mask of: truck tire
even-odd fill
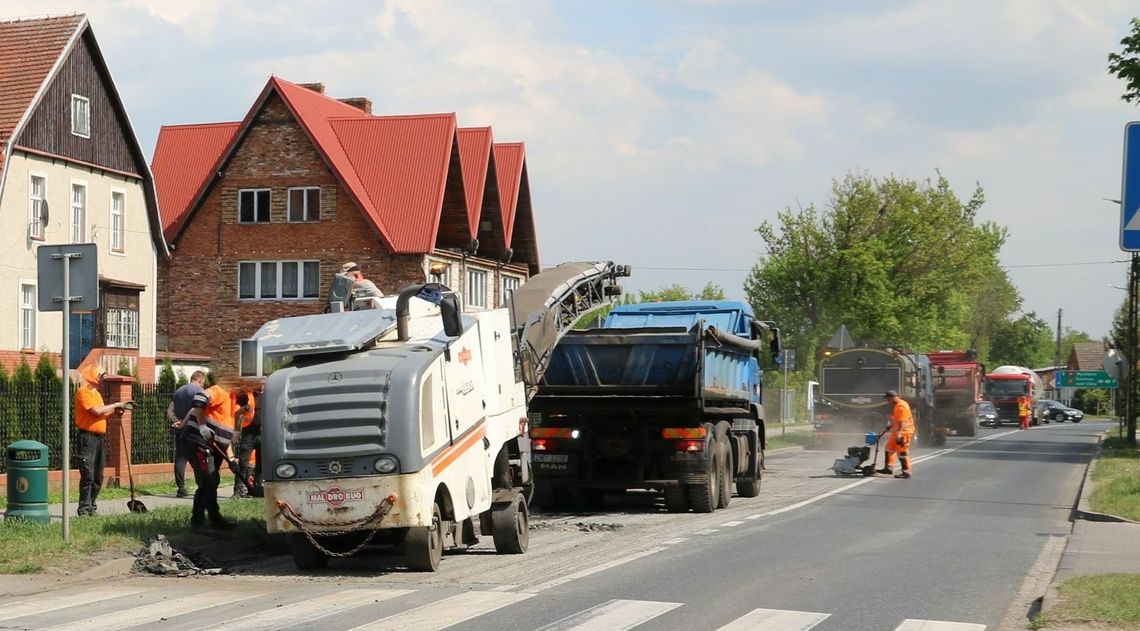
[[[731,501],[733,489],[734,473],[731,450],[727,440],[722,437],[720,453],[721,453],[721,464],[717,504],[717,508],[727,508]]]
[[[664,501],[666,510],[671,513],[683,513],[688,511],[688,500],[685,486],[678,485],[664,488]]]
[[[517,494],[510,502],[498,508],[492,508],[491,515],[493,531],[493,539],[496,551],[500,554],[520,554],[526,552],[529,541],[529,513],[525,499],[521,494]]]
[[[442,556],[444,541],[444,529],[438,504],[433,503],[432,512],[432,525],[428,527],[417,527],[409,528],[404,540],[404,552],[410,569],[417,571],[433,572],[438,569]]]
[[[695,513],[711,513],[716,509],[718,501],[720,472],[721,468],[719,451],[716,447],[717,443],[713,442],[709,444],[713,453],[709,461],[707,482],[702,484],[688,485],[687,493],[690,507]]]
[[[300,570],[317,570],[327,567],[330,558],[315,546],[304,533],[293,533],[290,540],[292,556],[296,567]]]
[[[755,497],[759,495],[762,478],[763,450],[759,450],[756,460],[756,465],[755,470],[745,477],[736,480],[736,486],[737,492],[741,497],[748,498]]]
[[[976,430],[977,426],[973,419],[964,419],[959,422],[958,429],[959,434],[966,437],[972,437],[976,436]]]

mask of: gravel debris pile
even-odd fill
[[[136,560],[131,571],[135,573],[147,573],[166,576],[183,577],[194,575],[214,575],[223,573],[223,569],[204,557],[190,553],[184,553],[174,549],[164,535],[157,535],[150,543],[139,550],[136,554]]]

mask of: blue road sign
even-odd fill
[[[1121,204],[1121,233],[1120,246],[1123,251],[1134,252],[1140,251],[1140,122],[1129,122],[1125,127]]]

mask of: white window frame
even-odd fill
[[[239,224],[251,225],[272,223],[271,211],[272,203],[272,189],[267,187],[260,187],[256,188],[247,188],[239,189],[237,195],[237,218]],[[251,221],[246,221],[242,219],[242,194],[247,193],[253,194],[254,198],[254,219]],[[259,192],[267,192],[269,197],[266,212],[266,221],[257,221],[258,211],[257,200]]]
[[[71,133],[76,136],[84,138],[90,138],[91,130],[91,107],[89,98],[73,93],[71,96]]]
[[[71,180],[69,195],[69,235],[70,243],[86,243],[86,232],[88,192],[88,183],[83,180]],[[77,189],[82,189],[82,203],[77,205],[75,195]]]
[[[487,308],[487,280],[488,270],[472,267],[467,269],[465,288],[465,292],[468,306],[479,308]]]
[[[306,186],[304,187],[292,187],[287,189],[287,202],[286,221],[292,223],[310,223],[320,221],[321,209],[321,188],[318,186]],[[303,195],[304,205],[302,211],[303,219],[293,219],[293,212],[292,204],[294,191],[317,191],[317,205],[315,211],[316,217],[311,217],[311,210],[308,206],[308,195]]]
[[[508,291],[517,290],[520,285],[524,283],[524,279],[521,277],[508,274],[501,274],[500,283],[500,306],[507,306]]]
[[[19,349],[29,349],[34,350],[37,346],[38,313],[37,306],[37,292],[36,281],[20,278],[19,283],[17,321],[17,340]],[[30,288],[30,294],[25,296],[25,288]],[[24,342],[29,341],[29,337],[31,345],[25,347]],[[24,321],[27,316],[27,322]]]
[[[47,185],[48,179],[46,173],[29,172],[28,189],[29,207],[28,212],[29,238],[43,241],[46,237],[46,228],[45,223],[42,219],[44,211],[47,207]],[[35,196],[35,179],[40,179],[44,185],[39,197]],[[38,210],[36,204],[37,200],[39,204]]]
[[[320,299],[320,261],[316,259],[292,259],[288,260],[244,260],[238,262],[237,297],[240,302],[273,301],[314,301]],[[297,284],[299,296],[292,296],[286,297],[282,295],[283,279],[282,272],[284,263],[297,263]],[[276,291],[274,295],[263,295],[261,289],[261,282],[262,268],[267,265],[275,265]],[[254,297],[246,297],[241,295],[241,274],[243,265],[254,265]],[[305,270],[306,264],[316,264],[317,292],[315,296],[304,296]]]
[[[125,256],[125,241],[126,199],[127,197],[125,189],[110,188],[109,211],[109,226],[108,247],[109,251],[112,255],[121,256]],[[122,208],[117,211],[115,203],[117,195],[122,201]],[[119,248],[115,246],[116,238],[119,242]],[[118,219],[118,228],[116,228],[116,219]]]
[[[113,308],[105,308],[105,339],[107,348],[139,349],[140,330],[139,311],[135,309]]]
[[[238,368],[240,377],[261,377],[263,370],[263,360],[257,339],[253,338],[239,339]],[[256,355],[254,372],[250,372],[245,369],[245,364],[247,348],[251,344]]]

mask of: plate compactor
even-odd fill
[[[872,476],[875,472],[875,464],[877,460],[881,438],[886,432],[879,433],[875,432],[867,432],[864,437],[864,445],[848,447],[846,456],[835,460],[831,468],[837,476],[853,476],[857,475]],[[872,456],[871,445],[874,445],[874,455]]]

